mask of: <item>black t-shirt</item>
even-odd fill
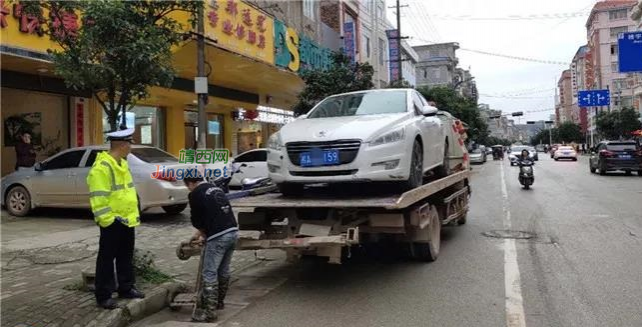
[[[205,232],[208,239],[219,236],[231,231],[238,230],[238,226],[232,208],[226,195],[221,189],[210,183],[202,183],[195,188],[189,195],[189,202],[191,210],[191,222],[194,227]]]

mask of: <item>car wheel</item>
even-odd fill
[[[642,177],[642,170],[638,170],[637,173],[638,176]]]
[[[606,175],[606,170],[604,169],[600,169],[599,172],[600,175]]]
[[[589,167],[590,172],[594,174],[596,171],[595,167],[594,169],[590,164]]]
[[[186,203],[184,204],[180,204],[165,206],[162,207],[164,211],[168,214],[173,215],[181,213],[182,211],[186,209],[187,205]]]
[[[282,183],[277,185],[282,195],[290,197],[294,196],[298,196],[302,195],[304,187],[304,184],[288,183]]]
[[[554,158],[555,161],[559,161],[559,158]]]
[[[630,176],[631,174],[631,170],[626,170],[625,173],[625,175]]]
[[[574,161],[575,161],[579,160],[576,158],[571,159]]]
[[[404,181],[402,187],[404,191],[413,189],[418,187],[423,184],[423,152],[421,144],[416,140],[413,145],[410,166],[409,177],[407,181]]]
[[[31,210],[31,200],[29,192],[22,186],[16,186],[11,188],[7,194],[5,201],[6,206],[9,213],[14,216],[22,217],[27,215]]]
[[[443,161],[441,166],[437,167],[435,171],[438,177],[442,177],[440,178],[446,177],[451,174],[450,168],[449,149],[449,144],[446,140],[445,144],[443,157]]]

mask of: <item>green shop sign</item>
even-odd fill
[[[275,64],[280,67],[285,68],[298,73],[310,69],[329,69],[331,62],[331,49],[320,47],[314,41],[302,34],[298,34],[295,29],[288,27],[281,21],[274,20],[275,54]]]

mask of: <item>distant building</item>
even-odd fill
[[[574,122],[573,111],[573,93],[571,77],[571,69],[566,69],[568,70],[564,70],[558,82],[559,99],[558,114],[560,123],[569,122]]]
[[[459,44],[454,42],[449,43],[433,44],[428,45],[414,46],[413,48],[418,55],[418,61],[416,65],[416,72],[417,86],[426,86],[430,87],[437,86],[454,86],[457,66],[459,61],[456,55],[456,50],[459,49]]]

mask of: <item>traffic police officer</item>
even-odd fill
[[[98,306],[107,309],[114,309],[118,307],[112,296],[114,281],[114,259],[116,264],[116,272],[118,284],[117,290],[120,298],[143,298],[144,294],[135,288],[135,279],[133,265],[133,255],[135,240],[135,227],[140,224],[137,196],[132,177],[128,167],[127,157],[131,150],[132,136],[134,129],[128,129],[107,133],[110,144],[109,151],[99,152],[87,178],[90,194],[90,203],[94,218],[100,228],[99,248],[96,265],[95,294]]]

